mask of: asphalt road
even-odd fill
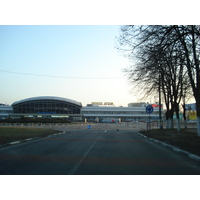
[[[0,148],[0,174],[3,175],[81,175],[200,175],[200,163],[197,162],[160,144],[143,138],[132,130],[121,130],[117,131],[116,129],[108,130],[92,130],[83,129],[81,130],[66,130],[66,134],[54,135],[48,137]]]

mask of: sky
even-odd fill
[[[82,103],[84,105],[94,102],[113,102],[117,106],[127,106],[128,103],[140,101],[140,97],[131,92],[133,88],[127,80],[122,70],[132,65],[115,49],[117,38],[120,33],[120,24],[182,24],[189,23],[188,18],[183,13],[188,10],[187,4],[181,12],[181,17],[172,11],[169,18],[168,10],[156,9],[156,12],[152,12],[157,1],[153,3],[148,1],[144,2],[136,2],[131,6],[133,1],[125,0],[122,2],[116,1],[114,5],[112,1],[97,1],[94,5],[94,1],[67,1],[57,0],[55,5],[54,1],[40,0],[31,1],[19,0],[20,1],[9,0],[1,3],[0,14],[0,103],[12,104],[13,102],[32,97],[41,96],[57,96],[72,99]],[[179,7],[179,3],[175,6]]]
[[[120,35],[120,25],[37,25],[10,25],[6,26],[2,25],[0,28],[0,84],[1,90],[0,103],[11,104],[16,101],[32,97],[41,96],[57,96],[72,99],[82,103],[83,106],[92,102],[113,102],[117,106],[127,106],[128,103],[137,101],[133,94],[130,93],[131,87],[126,78],[122,70],[130,65],[127,59],[123,57],[116,48],[117,37]]]

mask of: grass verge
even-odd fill
[[[22,128],[4,127],[0,127],[0,145],[12,142],[26,139],[36,137],[43,137],[56,133],[58,133],[58,130],[47,129],[39,128]]]
[[[176,131],[178,130],[164,129],[156,129],[154,130],[149,130],[148,132],[144,131],[140,131],[140,133],[150,138],[153,138],[166,143],[174,146],[181,149],[197,155],[200,156],[200,137],[197,136],[196,129],[183,129],[179,132]]]

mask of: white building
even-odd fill
[[[85,121],[102,122],[110,122],[135,121],[146,121],[150,119],[153,120],[157,121],[159,118],[159,108],[158,104],[149,104],[147,103],[142,102],[140,103],[130,103],[129,102],[128,107],[114,107],[96,106],[98,105],[93,106],[92,104],[88,104],[89,106],[82,107],[81,109],[81,113],[85,119]],[[152,105],[154,109],[152,113],[150,114],[146,112],[146,108],[148,105]]]
[[[12,106],[0,103],[0,119],[4,119],[9,117],[9,115],[13,113],[13,109]]]
[[[143,102],[135,103],[129,103],[127,107],[116,107],[113,102],[94,102],[86,106],[82,106],[80,102],[64,98],[48,96],[44,96],[40,97],[36,97],[30,98],[15,102],[11,105],[0,104],[0,119],[8,118],[9,117],[14,118],[29,117],[36,118],[40,117],[47,118],[67,118],[71,121],[99,122],[117,122],[140,121],[149,121],[147,120],[155,121],[159,121],[159,108],[158,104],[151,104]],[[146,107],[150,104],[153,108],[153,112],[150,114],[146,112]]]

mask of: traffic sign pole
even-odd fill
[[[150,113],[152,113],[154,109],[153,108],[151,105],[148,105],[146,108],[146,112],[149,113],[149,121],[147,123],[147,130],[150,130]]]

